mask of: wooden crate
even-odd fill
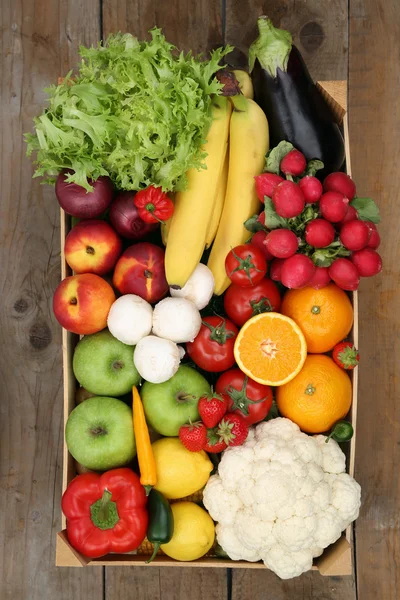
[[[109,554],[98,559],[88,559],[72,548],[68,541],[65,526],[65,517],[62,516],[62,531],[57,534],[56,565],[73,567],[92,566],[143,566],[148,558],[148,554]],[[353,566],[352,526],[349,526],[342,537],[334,544],[327,548],[321,557],[315,560],[313,568],[323,575],[335,576],[352,574]],[[337,120],[343,127],[346,151],[346,172],[351,175],[347,115],[347,81],[324,81],[317,84],[321,92],[333,110]],[[64,379],[64,426],[75,405],[75,394],[77,387],[72,368],[72,358],[74,349],[79,337],[63,329],[62,335]],[[192,562],[178,562],[164,555],[158,555],[148,567],[195,567],[265,569],[263,562],[253,563],[243,561],[233,561],[212,556],[207,556]],[[74,459],[69,453],[64,440],[63,465],[63,493],[77,473]],[[70,229],[70,218],[61,210],[62,279],[70,275],[71,271],[65,261],[63,250],[65,237]],[[349,418],[355,429],[357,409],[357,369],[352,372],[353,400]],[[358,309],[357,292],[351,294],[354,310],[354,323],[352,333],[352,341],[358,348]],[[347,460],[348,472],[354,475],[355,449],[355,434],[349,445]]]

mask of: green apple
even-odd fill
[[[140,376],[133,362],[134,347],[125,344],[114,338],[109,331],[105,329],[97,333],[85,336],[79,341],[75,349],[73,360],[73,370],[76,378],[82,387],[93,394],[100,396],[121,396],[130,392],[132,387],[139,384]]]
[[[77,462],[89,469],[97,471],[103,471],[125,465],[133,459],[136,453],[136,449],[133,428],[131,408],[119,400],[108,397],[95,396],[86,400],[80,404],[71,412],[67,421],[65,435],[68,449]]]
[[[211,390],[210,386],[206,379],[194,369],[182,364],[174,376],[165,382],[156,384],[148,382],[144,383],[141,389],[141,396],[147,422],[155,431],[165,436],[178,436],[180,428],[183,424],[199,420],[198,401],[201,396],[210,394]]]

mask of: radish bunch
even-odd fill
[[[318,289],[333,281],[342,289],[352,291],[358,288],[360,277],[370,277],[379,273],[382,267],[381,257],[376,250],[381,242],[375,223],[379,222],[379,210],[371,198],[357,198],[355,184],[351,177],[341,172],[330,173],[321,184],[315,174],[324,165],[319,161],[311,161],[307,164],[304,155],[287,142],[282,142],[267,155],[266,171],[255,178],[257,195],[265,207],[261,214],[250,219],[245,225],[254,235],[251,241],[260,248],[269,262],[269,276],[289,288],[299,289],[308,285]]]

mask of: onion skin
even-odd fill
[[[135,193],[130,191],[123,191],[118,193],[111,206],[109,215],[110,221],[113,227],[122,237],[138,241],[142,240],[150,233],[159,227],[159,223],[147,223],[142,220],[139,215],[138,210],[133,201]]]
[[[88,192],[82,187],[74,183],[69,183],[64,180],[71,171],[63,170],[57,177],[55,188],[55,192],[60,205],[66,213],[76,218],[85,219],[95,218],[101,215],[108,207],[113,199],[114,191],[114,187],[111,181],[108,177],[104,176],[99,177],[96,181],[89,182],[94,188],[93,192]]]

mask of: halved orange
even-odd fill
[[[247,321],[240,331],[235,342],[234,353],[237,364],[244,373],[259,383],[274,386],[280,386],[292,380],[300,371],[306,359],[307,353],[307,345],[304,335],[298,325],[290,318],[279,313],[270,312],[257,315]]]

